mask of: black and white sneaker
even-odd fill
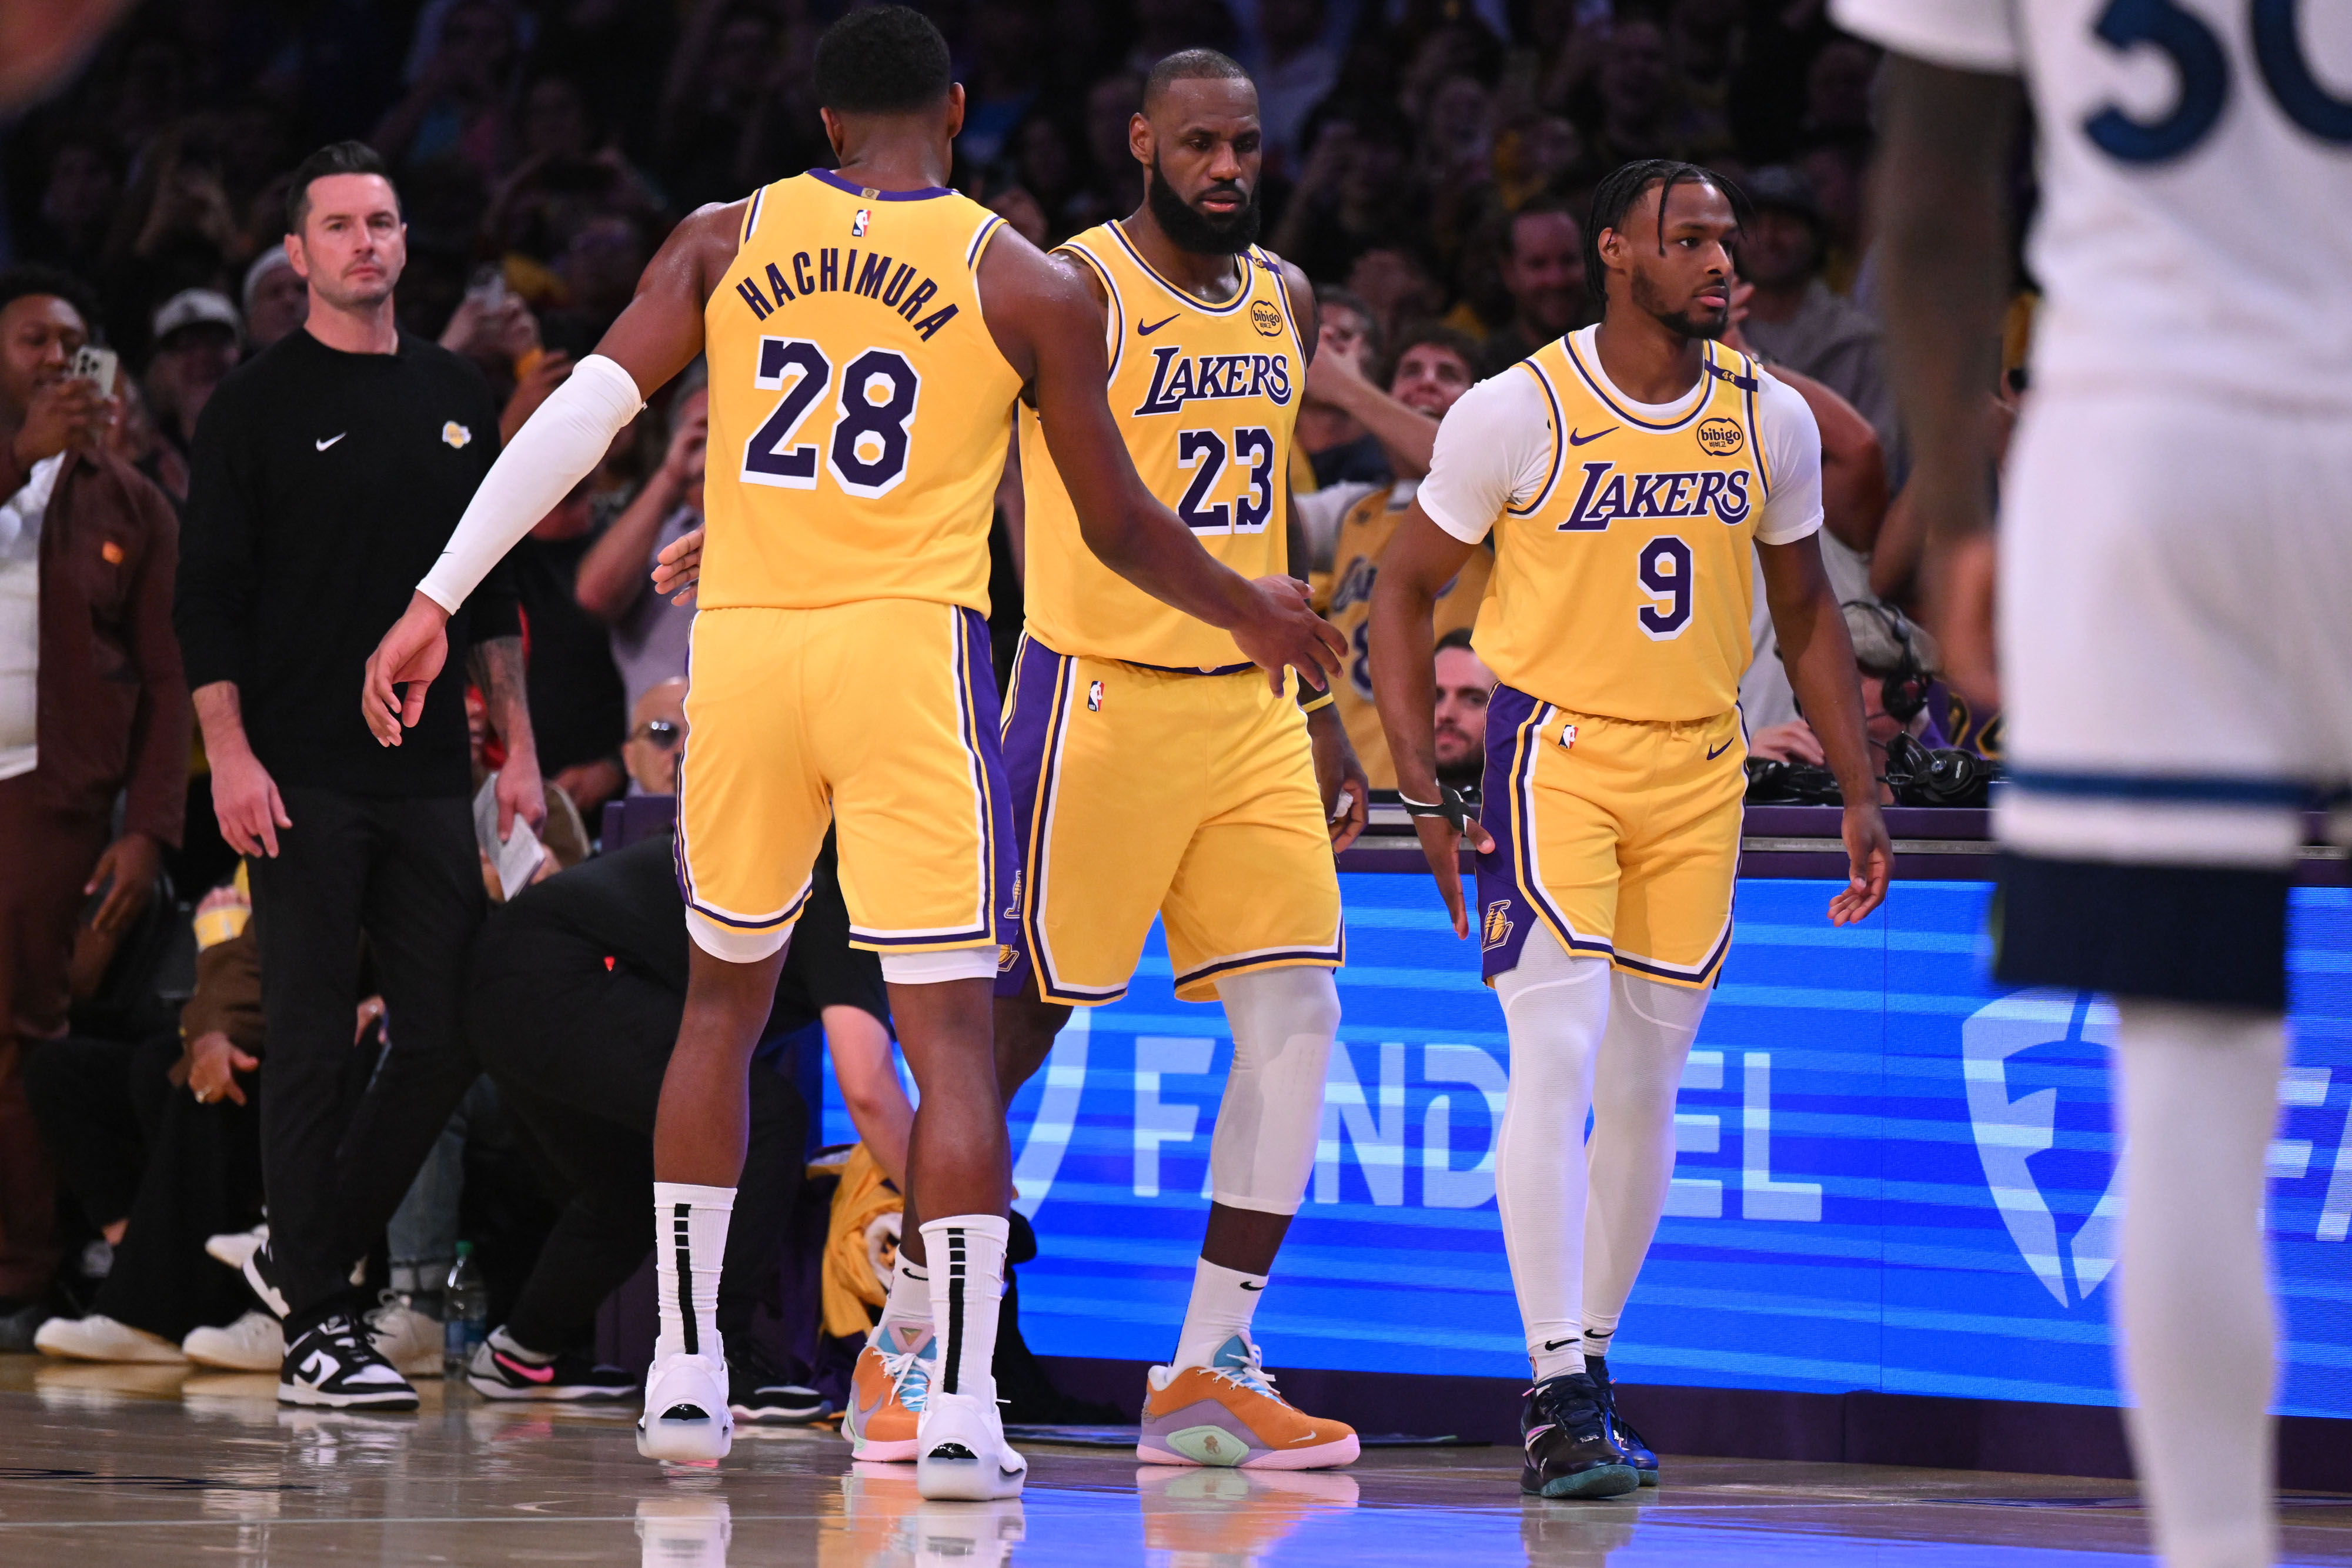
[[[268,1312],[282,1322],[289,1314],[289,1305],[278,1281],[268,1242],[266,1239],[246,1255],[240,1266],[241,1273],[257,1298]]]
[[[278,1396],[278,1403],[313,1408],[343,1409],[354,1408],[415,1410],[419,1404],[415,1389],[385,1360],[356,1322],[344,1313],[329,1316],[289,1343],[281,1367]]]
[[[1598,1389],[1586,1374],[1555,1375],[1528,1389],[1523,1400],[1523,1492],[1551,1498],[1607,1498],[1636,1491],[1641,1480],[1611,1433]]]
[[[1588,1375],[1599,1394],[1599,1404],[1611,1436],[1638,1477],[1641,1487],[1659,1486],[1659,1458],[1636,1430],[1625,1420],[1617,1405],[1605,1359],[1588,1355],[1584,1358]]]
[[[549,1362],[530,1362],[487,1341],[478,1348],[467,1367],[467,1383],[487,1399],[511,1401],[586,1402],[625,1399],[636,1393],[637,1380],[619,1367],[593,1363],[588,1356],[561,1353]]]
[[[833,1412],[831,1402],[812,1388],[782,1381],[762,1366],[729,1357],[730,1410],[738,1423],[781,1426],[796,1426],[813,1424]]]

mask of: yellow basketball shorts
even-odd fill
[[[1013,841],[994,715],[996,697],[984,619],[972,610],[934,601],[879,599],[814,609],[733,608],[701,611],[693,624],[676,852],[690,935],[706,952],[733,962],[757,961],[782,947],[808,895],[810,873],[829,823],[835,827],[852,946],[894,955],[1000,944],[997,914],[1011,885]]]
[[[1517,967],[1526,937],[1540,920],[1570,952],[1606,956],[1615,967],[1657,980],[1693,987],[1711,984],[1728,947],[1742,826],[1746,742],[1737,709],[1698,722],[1653,723],[1576,714],[1502,685],[1490,699],[1481,821],[1495,846],[1476,859],[1484,974],[1488,981]]]
[[[1165,930],[1179,998],[1213,1000],[1218,977],[1286,965],[1339,966],[1344,953],[1338,881],[1303,716],[1292,695],[1274,694],[1255,666],[1226,674],[1171,672],[1106,660],[1066,656],[1024,636],[1005,710],[1003,741],[1021,860],[1018,930],[1001,957],[998,993],[1082,1006],[1109,1003],[1124,996],[1156,910]]]

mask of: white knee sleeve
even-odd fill
[[[964,979],[992,979],[998,971],[999,949],[993,945],[912,953],[887,953],[881,956],[881,968],[886,983],[903,985],[934,984]]]
[[[1318,967],[1291,966],[1219,978],[1218,988],[1234,1040],[1234,1059],[1212,1136],[1211,1168],[1213,1200],[1227,1207],[1287,1215],[1297,1212],[1312,1172],[1320,1123],[1328,1060],[1340,1019],[1333,972]]]
[[[1587,1207],[1587,1173],[1582,1132],[1591,1098],[1595,1060],[1609,1019],[1612,998],[1607,960],[1570,955],[1547,930],[1530,934],[1517,966],[1495,982],[1505,1008],[1509,1046],[1509,1087],[1496,1155],[1496,1201],[1530,1361],[1538,1380],[1580,1369],[1582,1255]]]
[[[1585,1233],[1582,1320],[1585,1355],[1605,1356],[1664,1209],[1675,1163],[1674,1113],[1683,1069],[1710,996],[1708,988],[1675,986],[1619,971],[1612,976],[1612,1004],[1596,1065],[1592,1102],[1593,1131],[1586,1150],[1590,1188]]]

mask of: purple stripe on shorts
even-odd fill
[[[1494,841],[1494,849],[1476,856],[1477,908],[1473,913],[1481,943],[1483,977],[1489,982],[1517,967],[1528,935],[1539,918],[1549,917],[1559,937],[1570,951],[1611,955],[1607,941],[1578,940],[1540,885],[1533,866],[1532,833],[1533,782],[1538,751],[1538,733],[1552,707],[1529,695],[1498,683],[1489,701],[1480,821]]]
[[[1249,968],[1295,964],[1345,964],[1345,939],[1343,928],[1338,942],[1334,945],[1268,952],[1218,961],[1175,976],[1172,983],[1178,989],[1225,973]]]
[[[1012,952],[1012,963],[1000,966],[996,994],[1007,997],[1036,995],[1035,880],[1043,847],[1032,841],[1039,821],[1052,810],[1053,765],[1073,662],[1025,634],[1020,644],[1013,680],[1013,703],[1004,718],[1002,750],[1010,783],[1010,812],[1022,883],[1010,902],[1011,922],[1006,942]]]

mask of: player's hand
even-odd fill
[[[695,602],[706,528],[699,525],[671,542],[659,552],[651,578],[656,593],[671,597],[673,603],[683,608]]]
[[[1338,673],[1348,647],[1344,637],[1309,606],[1307,584],[1286,574],[1255,579],[1251,583],[1251,603],[1242,621],[1233,628],[1233,635],[1244,654],[1266,671],[1272,690],[1282,692],[1284,668],[1297,668],[1302,679],[1318,690],[1328,689],[1328,676]]]
[[[1848,887],[1832,899],[1827,912],[1833,926],[1848,925],[1865,917],[1883,903],[1891,879],[1893,851],[1880,808],[1874,801],[1850,802],[1843,808],[1842,835],[1849,856],[1850,873]]]
[[[1307,716],[1313,760],[1328,829],[1335,854],[1347,849],[1366,828],[1370,788],[1368,779],[1336,709],[1328,706]]]
[[[117,935],[146,907],[162,859],[157,841],[143,832],[131,831],[110,843],[99,858],[83,890],[85,896],[97,892],[101,885],[108,885],[108,893],[89,924],[101,935]]]
[[[242,855],[278,856],[277,829],[292,827],[277,787],[265,768],[248,749],[240,747],[236,753],[210,757],[213,798],[218,827],[225,841]]]
[[[1475,819],[1466,819],[1463,830],[1457,831],[1444,817],[1416,816],[1412,819],[1425,858],[1447,909],[1454,935],[1459,938],[1469,935],[1459,864],[1459,849],[1465,837],[1478,853],[1489,852],[1495,848],[1491,838]]]
[[[2000,697],[1996,657],[1995,598],[1997,577],[1997,537],[1987,529],[1970,535],[1953,544],[1930,549],[1924,575],[1927,594],[1926,621],[1940,649],[1943,676],[1966,698],[1974,711],[1990,715],[1999,708]]]
[[[399,746],[404,727],[414,727],[420,720],[429,685],[442,669],[447,656],[446,612],[421,592],[413,595],[409,608],[385,634],[365,665],[362,700],[363,720],[382,746]],[[396,693],[394,687],[404,684],[405,693]]]
[[[530,747],[509,748],[496,779],[494,796],[498,808],[498,836],[502,845],[512,835],[515,821],[520,816],[536,830],[545,821],[546,813],[544,790],[534,751]]]

